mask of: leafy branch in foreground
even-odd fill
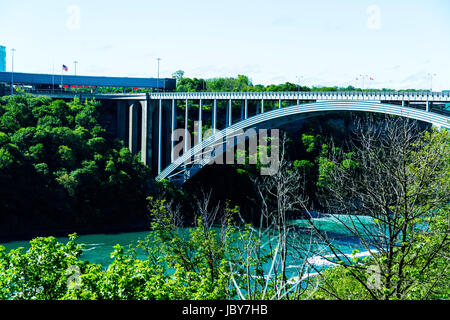
[[[347,255],[335,248],[327,235],[314,227],[314,221],[310,220],[312,226],[316,232],[332,249],[333,262],[340,264],[338,269],[321,272],[323,281],[319,298],[346,299],[353,297],[376,299],[430,299],[445,298],[449,296],[448,273],[449,240],[448,227],[450,192],[450,157],[449,134],[446,130],[439,131],[435,130],[420,133],[417,123],[399,118],[392,118],[382,121],[370,121],[357,124],[359,138],[350,145],[352,150],[351,159],[355,165],[342,165],[350,158],[341,149],[331,148],[327,159],[326,182],[323,186],[323,202],[345,228],[358,239],[369,255],[364,261],[355,262]],[[353,294],[348,296],[343,283],[351,283]],[[372,283],[374,271],[377,279],[376,284]]]

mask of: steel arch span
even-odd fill
[[[213,146],[223,144],[222,141],[228,136],[232,136],[243,130],[257,127],[274,120],[296,115],[335,111],[355,111],[388,114],[399,116],[426,122],[431,124],[440,128],[450,128],[450,117],[405,106],[376,102],[364,101],[322,101],[285,107],[262,113],[240,121],[218,132],[197,144],[183,154],[164,169],[156,178],[157,181],[168,179],[182,184],[188,180],[212,160],[211,157],[202,159],[201,161],[193,160],[197,155],[202,154],[204,150]]]

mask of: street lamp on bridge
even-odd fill
[[[157,89],[159,92],[159,76],[160,64],[161,58],[157,58],[158,65],[157,74]]]
[[[428,76],[430,77],[430,92],[433,92],[432,85],[433,77],[437,75],[434,73],[433,74],[429,73],[428,72]]]
[[[78,61],[74,61],[74,74],[76,77],[77,73],[77,67]]]
[[[300,92],[301,84],[301,79],[305,78],[303,77],[305,76],[297,76],[298,87],[298,91]]]

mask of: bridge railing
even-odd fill
[[[411,91],[286,91],[269,92],[261,91],[262,92],[254,91],[248,92],[166,92],[152,93],[149,95],[156,98],[159,97],[169,97],[192,96],[212,97],[221,98],[235,98],[244,96],[255,98],[260,98],[258,97],[269,99],[270,97],[277,98],[281,96],[295,98],[300,96],[307,97],[315,96],[320,97],[343,96],[362,96],[366,97],[371,96],[381,97],[385,96],[406,97],[450,97],[450,92]]]
[[[442,101],[450,102],[450,92],[411,91],[316,91],[294,91],[264,92],[259,92],[160,92],[148,93],[150,99],[195,99],[199,98],[206,99],[263,99],[267,100],[288,99],[310,100],[333,99],[333,97],[366,100],[370,99],[379,100],[411,100],[418,99],[423,101],[430,100],[437,100],[442,99]],[[98,93],[85,90],[68,90],[59,88],[57,89],[25,89],[24,92],[28,93],[46,95],[78,95],[80,94],[90,96],[142,96],[146,93]]]

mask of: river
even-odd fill
[[[131,232],[111,234],[96,234],[80,235],[76,242],[85,244],[85,248],[80,258],[89,262],[100,264],[106,268],[112,261],[110,255],[115,245],[119,244],[124,247],[135,244],[140,240],[144,240],[150,231],[142,232]],[[328,236],[332,239],[334,244],[347,254],[351,254],[354,249],[365,250],[357,238],[351,235],[347,229],[340,222],[333,215],[326,215],[313,219],[316,226],[322,230],[327,232]],[[290,225],[296,228],[297,239],[305,243],[309,243],[311,238],[308,229],[309,223],[305,220],[300,219],[290,221]],[[20,247],[27,249],[30,247],[29,242],[25,241],[13,241],[0,244],[4,246],[7,251]],[[312,261],[318,266],[327,264],[325,260],[319,257],[312,257]],[[326,255],[326,246],[319,243],[315,245],[315,250],[324,252]],[[363,217],[363,221],[366,226],[374,223],[369,218]],[[58,241],[66,243],[68,241],[68,237],[57,237]],[[138,251],[138,257],[145,259],[144,253]],[[267,238],[262,241],[267,242]],[[369,254],[366,252],[361,255]]]

